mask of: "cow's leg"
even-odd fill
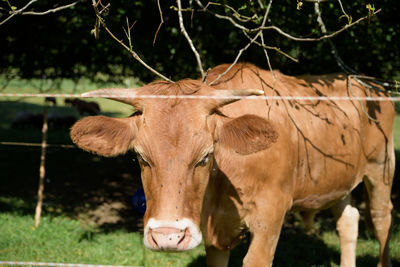
[[[280,201],[277,196],[276,199],[269,201],[264,201],[269,205],[263,205],[257,212],[257,216],[252,216],[251,221],[249,224],[249,229],[251,233],[251,242],[247,253],[243,261],[243,266],[248,267],[256,267],[263,266],[268,267],[272,266],[274,255],[279,238],[285,215],[290,205],[285,205],[285,201]]]
[[[228,266],[228,264],[230,252],[229,250],[219,250],[212,246],[208,246],[207,248],[206,246],[206,257],[207,267],[224,267]]]
[[[339,236],[340,242],[341,256],[340,267],[356,267],[356,249],[358,233],[359,212],[356,208],[352,207],[350,202],[351,198],[349,194],[346,198],[340,201],[334,206],[331,209],[337,221],[336,226]]]
[[[370,214],[374,230],[374,233],[380,244],[380,254],[378,266],[381,267],[386,267],[391,266],[389,247],[389,243],[391,232],[391,213],[393,206],[390,198],[391,196],[391,191],[394,167],[394,156],[393,160],[389,161],[385,168],[375,168],[373,175],[369,174],[364,180],[369,196],[369,201]]]
[[[305,229],[307,234],[311,234],[313,232],[314,218],[317,212],[316,210],[308,210],[306,211],[302,211],[300,214],[300,215],[302,218],[303,225]]]

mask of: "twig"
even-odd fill
[[[295,58],[288,54],[283,51],[278,47],[269,46],[264,44],[265,45],[261,45],[263,44],[257,41],[254,41],[253,43],[259,46],[269,50],[273,50],[279,53],[293,61],[297,63],[299,62],[298,59]],[[247,32],[243,31],[243,34],[250,40],[252,39],[248,34]]]
[[[131,35],[131,30],[134,26],[136,24],[136,20],[132,25],[130,25],[128,17],[126,17],[127,29],[126,31],[124,27],[123,29],[126,35],[127,39],[129,43],[130,52],[133,49]]]
[[[276,31],[287,38],[295,41],[310,42],[315,42],[320,41],[325,39],[329,39],[337,35],[351,27],[357,24],[358,24],[368,18],[370,16],[365,16],[360,18],[356,21],[351,23],[352,24],[347,24],[340,29],[330,34],[326,34],[320,37],[314,38],[306,38],[296,37],[289,34],[285,32],[278,27],[274,26],[259,27],[259,28],[252,29],[248,29],[248,32],[255,32],[261,29],[262,30],[274,30]],[[373,15],[375,15],[382,11],[380,9],[373,13]]]
[[[377,123],[379,123],[379,121],[371,117],[367,111],[365,109],[363,104],[361,100],[358,100],[359,103],[363,113],[367,116],[368,119]],[[352,88],[352,77],[353,79],[352,75],[349,75],[348,78],[347,83],[348,81],[348,87],[352,96],[355,97],[355,95]]]
[[[338,0],[340,7],[342,11],[343,15],[344,16],[348,19],[348,23],[351,23],[352,17],[348,15],[345,11],[343,6],[341,0]],[[318,3],[319,2],[315,3],[318,4]],[[342,17],[341,15],[340,19]]]
[[[264,38],[264,34],[261,30],[261,44],[263,48],[264,53],[267,60],[268,67],[273,78],[273,87],[272,89],[275,94],[276,92],[276,86],[277,80],[271,64],[267,49],[266,50]],[[264,17],[262,22],[262,26],[265,26],[273,0],[270,0],[265,12]],[[265,102],[268,109],[268,116],[270,112],[271,111],[272,105],[271,104],[268,108],[268,101],[266,100]],[[260,3],[259,1],[259,3],[262,9],[263,7],[262,3]],[[266,97],[266,92],[264,89],[264,94]]]
[[[345,71],[346,75],[348,75],[347,83],[351,94],[352,94],[353,98],[355,95],[352,88],[352,78],[354,79],[362,85],[368,88],[372,88],[368,84],[360,80],[356,77],[358,75],[351,75],[357,72],[356,71],[346,65],[343,61],[338,54],[338,53],[335,46],[332,41],[333,40],[328,39],[329,43],[331,47],[331,51],[335,58],[340,68]],[[321,16],[321,12],[317,1],[314,5],[314,9],[317,16],[317,21],[321,30],[322,34],[326,34],[327,30]],[[358,100],[360,104],[363,113],[372,121],[379,123],[376,119],[372,118],[365,109],[363,104],[361,100]],[[340,6],[341,4],[340,0],[339,0]],[[342,6],[342,11],[344,12],[343,8]],[[379,90],[380,89],[376,87],[376,89],[378,89]]]
[[[323,21],[321,16],[321,12],[319,7],[319,3],[316,2],[314,5],[314,9],[317,16],[317,22],[320,28],[322,33],[325,35],[327,34],[327,30],[325,25]]]
[[[248,31],[249,29],[239,24],[231,17],[223,15],[221,15],[210,10],[205,7],[200,1],[201,0],[195,0],[197,4],[201,9],[202,7],[202,11],[206,11],[216,17],[220,19],[228,20],[229,21],[236,27],[244,31]]]
[[[196,58],[199,69],[201,74],[202,80],[204,80],[206,74],[205,73],[203,69],[203,68],[200,56],[193,43],[186,30],[183,22],[183,18],[181,8],[181,0],[177,0],[178,11],[179,23],[181,31],[182,34],[184,35],[188,42]]]
[[[265,9],[265,8],[261,0],[257,0],[259,5],[261,9]]]
[[[221,6],[226,8],[230,10],[234,13],[234,17],[238,20],[242,22],[248,22],[254,20],[256,17],[257,19],[257,14],[255,14],[251,17],[245,16],[241,14],[232,7],[226,4],[224,4],[213,2],[208,2],[206,6],[205,5],[205,9],[209,9],[207,8],[211,5],[217,6]]]
[[[39,0],[32,0],[25,5],[25,6],[18,10],[13,11],[12,14],[1,22],[0,21],[0,26],[2,25],[16,15],[20,14],[22,12],[32,4],[38,1]]]
[[[382,11],[380,9],[372,12],[366,16],[359,18],[358,20],[351,23],[347,24],[340,29],[330,34],[326,34],[320,37],[314,38],[307,38],[297,37],[289,34],[284,31],[276,26],[267,26],[252,28],[248,28],[238,23],[231,17],[223,15],[218,14],[206,8],[199,0],[195,0],[198,6],[204,11],[208,12],[217,18],[227,20],[231,22],[233,26],[249,33],[254,32],[258,32],[261,30],[273,30],[277,32],[287,38],[295,41],[310,42],[315,42],[331,38],[337,35],[351,27],[369,18],[373,15],[375,15]],[[310,2],[323,2],[317,0],[309,1]]]
[[[276,78],[271,65],[270,60],[267,49],[266,49],[265,45],[264,36],[263,32],[261,32],[261,42],[265,56],[266,56],[267,62],[270,72],[271,72],[275,82]],[[268,16],[273,0],[270,0],[268,5],[263,19],[262,26],[265,26]],[[261,2],[259,2],[260,5],[263,9],[263,6]]]
[[[160,0],[157,0],[158,7],[160,15],[160,19],[161,19],[160,23],[156,31],[153,41],[153,46],[155,45],[156,39],[158,35],[159,31],[161,28],[164,22],[163,15],[160,3]]]
[[[109,29],[105,23],[103,18],[101,17],[100,12],[98,9],[98,2],[97,4],[95,0],[92,0],[93,7],[95,11],[96,16],[98,20],[101,25],[112,38],[116,41],[132,55],[132,57],[142,64],[142,65],[156,75],[167,81],[172,82],[174,82],[151,67],[140,58],[136,52],[129,47],[121,40],[116,37]]]
[[[14,11],[10,11],[11,15],[7,17],[7,18],[0,22],[0,26],[2,25],[16,15],[46,15],[50,13],[54,13],[62,10],[70,8],[74,6],[82,0],[78,0],[70,4],[51,9],[41,12],[30,11],[24,12],[26,9],[34,3],[38,1],[39,0],[32,0],[25,5],[25,6],[20,9]]]
[[[56,8],[50,9],[46,11],[40,12],[30,11],[21,13],[21,15],[45,15],[50,13],[54,13],[60,11],[64,9],[70,8],[74,6],[82,0],[78,0],[70,4],[62,6]]]
[[[250,40],[250,41],[246,46],[239,50],[239,51],[233,63],[222,73],[218,75],[216,79],[209,83],[210,87],[212,85],[229,72],[237,62],[241,56],[243,52],[247,50],[250,46],[250,45],[254,43],[256,39],[260,36],[261,32],[262,31],[258,32],[254,38]]]

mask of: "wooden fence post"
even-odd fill
[[[38,199],[35,212],[35,228],[39,227],[42,209],[43,201],[43,196],[45,177],[45,169],[46,151],[47,143],[48,121],[48,108],[46,105],[43,112],[42,141],[41,146],[41,156],[39,174],[38,198]]]

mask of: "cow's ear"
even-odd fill
[[[110,157],[116,156],[124,153],[133,148],[133,142],[137,131],[137,127],[135,122],[136,116],[125,118],[111,118],[103,116],[90,116],[82,119],[75,123],[71,129],[70,134],[72,141],[79,147],[87,151],[93,152],[103,156]]]
[[[244,115],[234,119],[225,119],[218,131],[218,135],[217,139],[219,144],[223,146],[231,149],[240,154],[245,155],[251,154],[269,148],[272,144],[276,142],[278,138],[278,134],[271,123],[264,118],[254,115]]]

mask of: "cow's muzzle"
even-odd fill
[[[145,228],[144,235],[144,243],[146,247],[153,250],[164,251],[183,251],[191,249],[195,247],[200,244],[202,237],[200,232],[191,220],[187,219],[179,220],[174,222],[166,221],[162,221],[156,220],[152,218],[148,222]]]

